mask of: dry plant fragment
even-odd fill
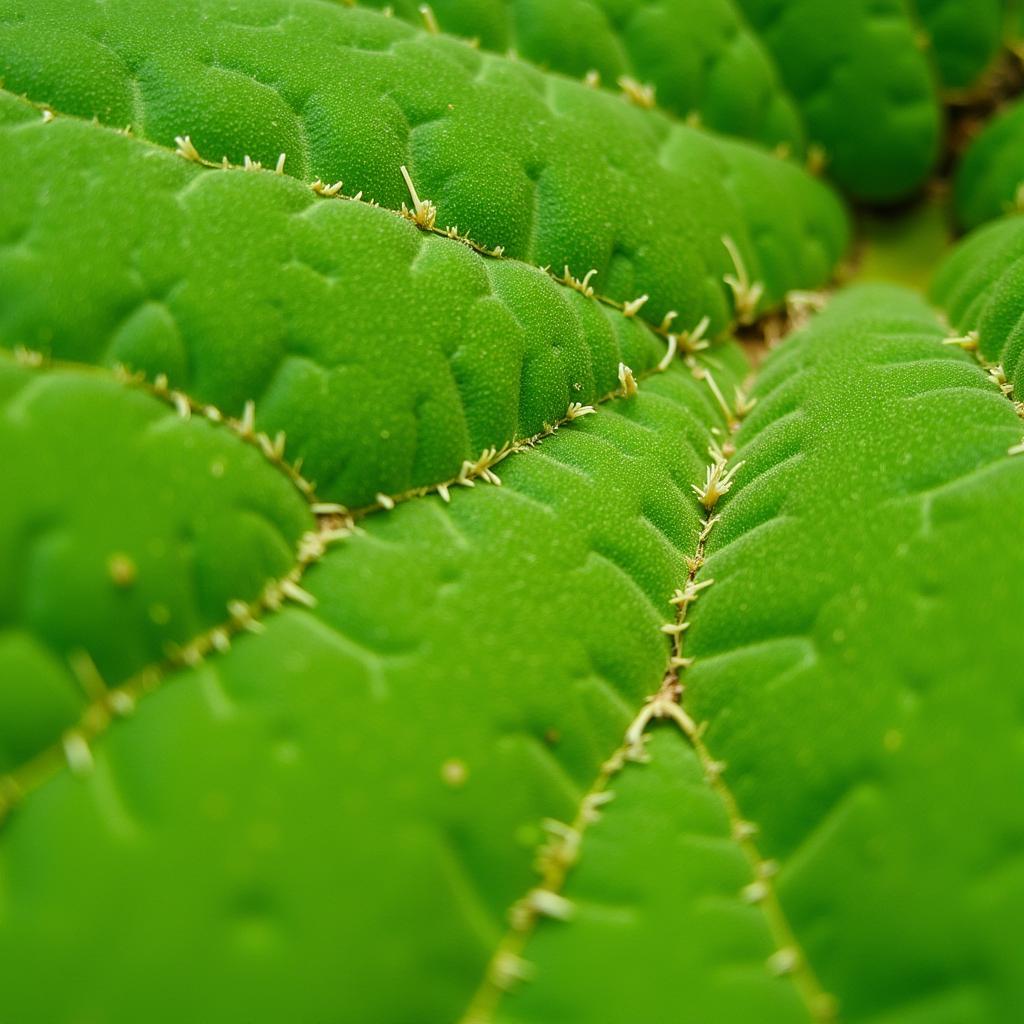
[[[567,921],[573,916],[574,910],[573,904],[566,898],[552,891],[542,888],[536,888],[529,893],[526,898],[527,903],[532,910],[541,915],[559,920]]]
[[[72,774],[82,776],[91,772],[94,767],[94,762],[91,749],[87,740],[80,732],[73,730],[65,733],[63,740],[63,747],[67,763]]]
[[[503,951],[494,960],[491,969],[491,978],[499,988],[506,990],[518,983],[533,978],[535,971],[532,964],[517,955]]]
[[[726,461],[717,458],[707,467],[705,481],[703,486],[692,484],[692,488],[704,507],[709,510],[714,508],[720,498],[731,489],[735,475],[745,463],[741,461],[737,463],[730,469],[726,470]]]
[[[563,276],[558,280],[589,298],[594,297],[594,289],[590,283],[593,277],[597,274],[597,270],[593,268],[589,270],[581,280],[574,277],[571,273],[567,264],[564,268]]]
[[[569,405],[565,417],[568,422],[597,412],[593,405],[585,405],[578,402],[574,402]]]
[[[741,419],[746,417],[753,409],[757,402],[757,398],[748,396],[744,389],[737,385],[734,389],[734,409],[736,416]]]
[[[192,142],[189,135],[175,136],[176,153],[186,159],[194,162],[201,163],[202,159]]]
[[[623,306],[623,312],[624,316],[629,317],[635,316],[649,299],[649,295],[644,294],[635,299],[627,302]]]
[[[617,79],[617,83],[628,101],[644,109],[653,109],[655,105],[655,90],[653,85],[647,84],[642,84],[630,76],[622,75]]]
[[[618,376],[621,386],[621,391],[622,397],[627,398],[634,396],[638,393],[638,386],[634,375],[631,369],[623,363],[619,363]]]
[[[324,197],[332,198],[340,194],[343,184],[341,179],[330,185],[325,184],[321,179],[317,178],[310,186],[313,192]]]
[[[410,195],[412,203],[411,212],[403,201],[401,214],[411,220],[419,226],[426,229],[433,229],[435,225],[437,212],[433,203],[428,200],[421,200],[412,181],[411,177],[406,167],[402,165],[400,169]]]
[[[668,346],[664,355],[658,364],[658,370],[662,371],[666,370],[673,360],[678,350],[678,336],[670,333],[667,337]]]
[[[426,31],[435,35],[440,34],[440,28],[435,13],[430,4],[425,3],[418,6],[418,10],[424,24]]]
[[[745,902],[754,904],[762,902],[768,894],[768,889],[766,883],[760,880],[755,880],[744,887],[741,894]]]
[[[740,324],[747,325],[753,323],[756,318],[757,308],[764,291],[763,283],[750,281],[742,256],[734,240],[729,235],[723,235],[721,241],[730,256],[735,270],[735,274],[726,274],[723,279],[732,292],[737,319]]]
[[[752,839],[757,834],[758,830],[757,825],[749,821],[739,820],[734,823],[733,828],[733,837],[738,843]]]
[[[959,347],[965,351],[972,352],[977,351],[979,344],[979,336],[977,331],[970,331],[962,336],[954,336],[943,339],[942,344],[951,347]]]
[[[710,323],[710,318],[705,314],[692,329],[682,331],[678,333],[679,344],[683,351],[691,355],[708,348],[709,344],[705,336]]]
[[[793,972],[799,963],[799,956],[795,949],[785,947],[778,950],[769,957],[768,962],[769,970],[773,973],[780,976],[789,974]]]

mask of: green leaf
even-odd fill
[[[796,169],[751,148],[719,145],[713,138],[599,91],[414,30],[393,19],[321,3],[267,0],[249,10],[249,23],[229,0],[192,0],[172,8],[158,0],[119,1],[94,10],[71,0],[46,0],[0,31],[5,87],[61,113],[93,118],[169,147],[185,135],[202,157],[242,164],[246,156],[271,168],[285,152],[284,171],[305,181],[344,182],[344,190],[395,210],[412,199],[399,167],[407,166],[419,195],[435,204],[438,227],[456,225],[485,248],[503,247],[503,255],[582,276],[595,269],[595,287],[621,302],[649,294],[646,312],[656,323],[672,308],[711,316],[713,333],[728,324],[732,297],[721,278],[737,271],[720,238],[731,236],[752,281],[759,281],[774,238],[751,237],[741,213],[751,198],[734,194],[733,176],[760,173],[786,182],[802,212],[802,224],[777,220],[781,233],[796,229],[801,241],[792,256],[801,272],[783,283],[783,289],[816,287],[824,283],[848,240],[844,214],[829,192]],[[70,73],[71,63],[117,84],[117,97],[100,96]],[[776,286],[763,295],[765,307],[780,303],[784,294]],[[69,45],[53,45],[52,26],[56,18]],[[119,70],[105,69],[114,56]]]
[[[1017,537],[1024,512],[1024,217],[996,219],[957,245],[936,271],[929,296],[891,284],[834,284],[835,277],[925,282],[948,238],[941,181],[916,208],[857,211],[858,250],[850,254],[848,213],[829,185],[754,140],[825,147],[833,179],[853,196],[890,200],[921,188],[939,153],[940,87],[975,76],[992,46],[990,5],[879,2],[512,0],[400,5],[396,16],[324,0],[0,0],[0,952],[3,1023],[124,1024],[197,1021],[367,1024],[634,1024],[1006,1024],[1024,1004],[1020,640],[1024,559]],[[692,109],[723,135],[684,123]]]
[[[683,650],[694,663],[683,671],[683,728],[696,754],[659,729],[646,746],[650,764],[623,763],[604,770],[595,789],[615,798],[582,820],[577,864],[560,894],[573,908],[569,922],[536,920],[504,942],[533,980],[506,1003],[486,984],[477,1000],[482,1016],[519,1024],[551,1020],[635,1019],[685,1002],[697,1020],[842,1020],[985,1021],[1011,1016],[1024,994],[1013,953],[1013,906],[1024,896],[1009,835],[1020,833],[1015,795],[1024,781],[1016,715],[1017,624],[993,609],[1021,607],[1024,560],[1013,540],[1024,509],[1024,461],[1006,455],[1023,426],[1013,407],[961,349],[942,345],[943,332],[926,306],[909,292],[876,287],[850,290],[767,362],[760,374],[758,405],[738,434],[735,486],[722,500],[697,580],[708,584],[694,604]],[[989,965],[983,982],[973,972],[979,961]],[[765,965],[790,980],[771,982]]]
[[[467,1000],[503,927],[505,909],[530,882],[542,818],[568,816],[666,663],[671,595],[701,527],[690,483],[703,477],[710,424],[723,424],[707,385],[680,368],[644,384],[639,395],[585,418],[502,465],[502,484],[414,501],[363,521],[365,532],[337,542],[302,579],[316,607],[291,606],[267,618],[261,636],[240,636],[228,654],[210,658],[193,672],[168,673],[131,719],[115,724],[94,746],[95,772],[81,779],[63,772],[25,796],[3,830],[5,893],[2,942],[9,971],[6,1005],[56,1021],[86,1012],[124,1021],[153,1016],[152,995],[170,963],[189,963],[190,984],[167,994],[158,1012],[167,1018],[320,1018],[333,1013],[341,993],[346,1020],[454,1020]],[[40,842],[52,850],[74,846],[74,871],[60,858],[38,862]],[[43,984],[57,972],[76,979],[74,987]]]
[[[673,0],[655,5],[629,0],[564,0],[558,4],[537,0],[436,0],[430,6],[434,21],[443,32],[476,40],[483,49],[498,53],[513,52],[539,66],[580,79],[597,74],[596,84],[607,88],[632,90],[641,102],[651,102],[681,119],[695,120],[713,130],[754,140],[770,147],[782,145],[798,157],[805,153],[803,120],[783,88],[772,59],[731,0]],[[409,0],[390,5],[374,0],[366,6],[378,8],[392,7],[396,15],[421,27],[426,23],[422,4]]]
[[[984,73],[991,72],[1001,47],[1008,0],[913,0],[911,6],[922,25],[942,83],[947,90],[959,91],[970,89]]]
[[[72,366],[54,369],[14,363],[9,357],[0,360],[0,450],[4,452],[5,498],[0,505],[0,560],[5,568],[0,595],[0,702],[0,772],[16,769],[70,730],[69,758],[82,746],[78,728],[86,735],[111,715],[128,711],[155,665],[179,663],[206,651],[195,642],[223,623],[228,602],[261,603],[266,581],[291,572],[301,535],[315,526],[305,498],[288,477],[225,424],[212,422],[177,393],[156,394],[135,379]],[[124,699],[108,706],[104,688],[132,681]]]
[[[1018,101],[1010,104],[987,124],[969,146],[957,170],[954,182],[954,207],[958,221],[964,228],[971,229],[1014,210],[1019,206],[1021,198],[1020,188],[1024,180],[1024,104]]]
[[[1020,395],[1024,379],[1024,328],[1022,324],[1021,287],[1024,282],[1024,216],[1013,216],[980,228],[957,246],[939,267],[932,286],[932,298],[945,310],[954,329],[968,348],[976,348],[982,362],[992,371],[994,382],[1010,395]]]
[[[834,0],[826,5],[816,0],[736,0],[742,10],[776,60],[784,84],[797,101],[806,119],[809,144],[821,147],[830,175],[856,198],[878,202],[898,199],[918,189],[935,166],[939,153],[941,116],[936,84],[925,56],[915,46],[915,27],[903,0]]]
[[[0,276],[12,298],[0,315],[2,338],[65,358],[124,363],[151,376],[166,372],[173,384],[237,417],[249,399],[255,402],[258,425],[272,434],[286,430],[290,456],[303,458],[305,472],[319,483],[322,496],[362,506],[380,492],[392,494],[450,479],[482,450],[533,435],[564,415],[570,403],[590,404],[617,387],[619,362],[646,373],[663,358],[666,346],[641,320],[552,281],[550,276],[517,260],[483,260],[465,247],[419,232],[407,222],[365,204],[322,199],[289,179],[269,174],[204,170],[115,134],[61,119],[60,123],[20,122],[7,131],[9,166],[19,172],[12,203],[6,207],[7,231],[31,232],[32,243],[0,260]],[[60,154],[71,154],[70,190],[51,202],[42,172]],[[64,226],[85,195],[89,201],[72,245],[67,245]],[[761,230],[774,214],[749,200],[752,228]],[[98,164],[108,171],[98,179],[87,170]],[[768,178],[761,194],[773,199]],[[126,230],[114,217],[128,217]]]
[[[618,365],[622,361],[639,373],[652,370],[663,357],[667,343],[646,328],[518,261],[482,259],[466,247],[429,234],[379,208],[319,197],[293,179],[268,173],[207,170],[135,140],[67,118],[48,125],[36,117],[0,132],[0,148],[16,182],[4,211],[5,229],[31,242],[0,257],[0,286],[11,298],[0,314],[0,339],[68,359],[129,366],[152,378],[165,373],[173,385],[237,418],[252,400],[258,427],[273,436],[285,430],[289,459],[303,459],[303,472],[317,482],[320,497],[359,506],[458,476],[464,460],[476,460],[484,449],[533,435],[564,416],[570,403],[590,404],[619,386]],[[68,159],[67,188],[50,199],[48,167]],[[80,226],[70,242],[65,227],[71,218]]]
[[[656,5],[637,0],[439,0],[427,5],[411,0],[390,4],[374,0],[368,6],[392,9],[404,20],[470,38],[487,51],[516,53],[536,64],[610,88],[624,87],[643,103],[653,103],[678,117],[700,122],[718,131],[750,138],[826,164],[829,173],[852,195],[873,201],[898,199],[918,189],[938,160],[941,122],[939,87],[963,91],[975,85],[1000,51],[1003,23],[1003,0],[917,0],[909,5],[893,0],[877,3],[854,0],[781,4],[756,0],[670,0]]]
[[[705,573],[716,580],[694,609],[687,653],[696,658],[683,704],[697,722],[708,722],[702,741],[728,767],[723,776],[746,817],[758,825],[758,849],[780,863],[777,890],[788,919],[825,988],[839,998],[843,1019],[986,1021],[1011,1017],[1024,998],[1009,906],[1021,906],[1018,801],[1024,770],[1017,723],[1019,631],[1015,613],[1024,600],[1024,555],[1015,539],[1024,509],[1024,460],[1007,456],[1024,426],[1013,406],[965,352],[942,343],[944,333],[926,306],[909,292],[850,290],[764,366],[756,390],[760,403],[738,435],[737,459],[746,462],[711,537]]]
[[[807,1010],[796,985],[765,967],[777,950],[761,894],[764,883],[731,835],[736,824],[710,786],[697,756],[676,728],[662,725],[652,732],[646,749],[651,763],[631,765],[603,791],[612,796],[586,830],[581,854],[565,889],[572,918],[543,924],[523,952],[521,964],[530,979],[513,998],[504,999],[494,986],[484,986],[476,1002],[482,1010],[492,999],[499,1002],[494,1020],[518,1024],[530,1022],[658,1019],[670,1007],[683,1008],[695,1020],[755,1020],[769,1024],[807,1021]],[[761,872],[774,866],[760,862]]]

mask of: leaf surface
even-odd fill
[[[1018,922],[1024,909],[1020,648],[1024,469],[1022,217],[998,219],[961,242],[937,274],[930,300],[896,286],[845,287],[826,295],[850,235],[840,199],[805,169],[732,134],[803,139],[852,195],[891,200],[919,188],[938,154],[939,81],[980,65],[989,7],[880,0],[835,3],[476,0],[393,16],[326,0],[0,0],[0,464],[0,952],[3,1022],[122,1024],[217,1020],[410,1024],[624,1024],[639,1020],[732,1024],[1005,1024],[1024,1002]],[[933,206],[892,247],[881,229],[859,272],[920,282],[947,230]],[[683,123],[692,108],[727,135]],[[433,32],[435,18],[481,46]]]
[[[967,354],[946,345],[933,313],[912,292],[875,285],[849,290],[766,362],[756,389],[760,402],[737,434],[735,486],[722,498],[697,581],[705,584],[687,617],[683,707],[693,721],[652,731],[644,763],[605,768],[596,790],[615,795],[587,825],[561,894],[575,908],[569,921],[534,920],[519,951],[533,978],[518,994],[492,996],[499,1020],[514,1024],[551,1020],[632,1019],[683,1003],[695,1020],[992,1021],[1011,1016],[1022,997],[1013,923],[1024,898],[1018,803],[1024,772],[1019,742],[1018,632],[1013,618],[996,611],[1024,604],[1016,530],[1024,508],[1024,460],[1006,455],[1022,426],[1018,413]],[[700,935],[700,951],[684,950],[680,936]]]
[[[746,460],[710,540],[705,573],[716,580],[694,609],[687,653],[696,658],[684,704],[698,722],[707,721],[704,743],[728,768],[724,775],[745,817],[758,825],[760,851],[780,863],[778,887],[783,909],[825,988],[837,996],[845,1020],[1000,1020],[1024,999],[1011,922],[1023,899],[1018,794],[1024,779],[1019,733],[1019,633],[1012,610],[1024,606],[1022,551],[1014,538],[1024,510],[1024,460],[1006,454],[1021,439],[1021,417],[969,355],[947,345],[932,313],[910,292],[857,289],[847,292],[765,366],[756,389],[761,401],[738,435],[737,459]]]
[[[1024,180],[1024,103],[1018,100],[1010,103],[987,123],[970,145],[956,171],[954,182],[954,209],[958,220],[964,228],[971,229],[1016,210],[1021,198],[1020,188]]]
[[[737,0],[738,5],[776,60],[784,84],[797,101],[805,117],[809,143],[821,146],[832,178],[857,198],[872,201],[891,201],[913,192],[924,182],[938,159],[941,121],[936,82],[925,57],[915,45],[915,30],[907,5],[900,0],[836,0],[826,4],[811,0],[781,3],[776,0]]]
[[[258,0],[241,10],[228,0],[187,0],[172,9],[157,0],[82,5],[72,0],[43,0],[0,31],[5,87],[53,110],[109,124],[170,147],[184,135],[202,157],[242,164],[246,157],[272,168],[284,151],[284,171],[305,181],[344,182],[344,190],[395,210],[412,199],[399,169],[406,165],[419,196],[435,204],[438,227],[457,226],[484,247],[502,247],[504,255],[581,277],[596,270],[595,288],[623,303],[648,293],[647,314],[657,323],[669,310],[711,316],[713,334],[730,322],[732,297],[722,278],[737,271],[721,238],[731,237],[752,283],[763,275],[762,237],[751,234],[742,217],[748,199],[731,188],[733,175],[760,172],[787,182],[804,216],[798,225],[778,218],[778,231],[796,230],[803,238],[793,254],[802,272],[765,292],[762,306],[778,305],[787,289],[815,287],[825,282],[848,239],[844,213],[830,192],[798,169],[752,147],[720,146],[713,138],[600,91],[408,27],[395,19],[312,0]]]
[[[1001,47],[1008,4],[1003,0],[913,0],[912,9],[923,28],[943,86],[949,90],[968,90],[993,64]]]
[[[429,6],[441,31],[477,40],[481,48],[498,53],[513,52],[535,64],[579,79],[596,72],[600,86],[617,90],[624,79],[653,90],[656,105],[682,119],[697,118],[709,128],[774,146],[781,144],[800,157],[805,150],[803,120],[782,85],[770,54],[745,22],[732,0],[670,0],[658,4],[639,0],[572,0],[555,4],[539,0],[441,0]],[[424,25],[422,5],[411,0],[391,5],[395,14],[417,25]],[[366,5],[380,9],[390,5],[373,0]]]
[[[1021,303],[1022,285],[1024,281],[1024,217],[1017,215],[983,226],[959,243],[939,267],[932,285],[932,297],[945,311],[955,331],[970,344],[976,344],[982,361],[994,372],[995,382],[1002,386],[1009,385],[1008,394],[1019,397],[1024,383],[1024,310]]]
[[[316,607],[293,604],[266,618],[264,633],[237,637],[231,650],[189,671],[168,674],[128,720],[116,722],[93,744],[94,772],[80,778],[63,771],[26,795],[5,825],[1,859],[5,888],[0,947],[9,971],[6,1005],[57,1022],[90,1013],[114,1021],[286,1015],[311,1020],[337,1014],[354,1021],[452,1021],[468,1002],[504,925],[505,909],[529,881],[542,818],[566,818],[665,666],[669,641],[661,629],[699,528],[699,505],[688,488],[703,475],[710,426],[722,424],[707,386],[682,368],[651,380],[636,397],[615,403],[506,461],[502,484],[413,501],[363,522],[364,532],[335,543],[301,580]],[[170,963],[189,962],[189,979],[153,1008],[152,995]],[[40,862],[38,850],[66,850],[74,845],[74,872],[61,853]],[[69,984],[44,984],[57,971]]]
[[[154,665],[180,658],[181,650],[225,621],[228,602],[254,603],[261,598],[266,582],[292,570],[301,536],[315,524],[305,499],[286,474],[228,428],[197,415],[184,420],[169,396],[165,401],[138,382],[79,367],[51,368],[19,365],[8,356],[0,358],[0,445],[5,473],[5,493],[0,508],[0,560],[5,567],[0,588],[0,772],[6,774],[65,736],[69,756],[88,754],[75,730],[81,721],[86,732],[130,707],[134,692],[110,706],[104,687],[122,685]]]

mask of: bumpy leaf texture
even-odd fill
[[[1000,0],[917,0],[913,5],[900,0],[698,0],[571,0],[562,4],[535,0],[443,0],[432,5],[425,22],[470,38],[486,49],[518,53],[544,66],[634,93],[645,86],[667,111],[714,129],[751,138],[826,166],[836,181],[858,198],[891,201],[913,191],[927,177],[939,155],[942,87],[971,85],[999,52],[1003,6]],[[371,0],[372,7],[393,7],[399,16],[423,25],[423,5],[410,0],[392,4]]]
[[[1024,200],[1024,106],[1019,100],[1011,103],[986,125],[969,147],[957,171],[954,188],[955,208],[960,225],[969,229],[1019,209]]]
[[[919,190],[939,159],[943,90],[983,90],[999,60],[1006,12],[1000,3],[511,0],[353,5],[311,0],[0,0],[0,837],[0,1024],[214,1021],[362,1024],[631,1024],[636,1020],[714,1024],[1005,1024],[1024,1007],[1024,962],[1016,936],[1024,904],[1024,748],[1021,744],[1024,470],[1024,217],[1003,216],[1024,129],[1012,113],[993,123],[962,163],[955,206],[964,226],[991,220],[947,255],[927,296],[893,285],[833,286],[852,250],[843,198],[891,200]]]

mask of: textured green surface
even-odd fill
[[[651,764],[630,766],[615,785],[613,798],[586,836],[586,850],[565,892],[575,905],[573,920],[544,926],[527,950],[535,975],[516,997],[503,1003],[496,1019],[504,1024],[657,1020],[671,1007],[679,1007],[677,1019],[699,1021],[756,1021],[760,1024],[789,1024],[809,1019],[795,986],[764,968],[775,947],[761,910],[743,896],[754,877],[731,833],[731,824],[719,799],[708,786],[697,759],[677,730],[662,726],[647,743]],[[677,936],[700,936],[684,949]]]
[[[26,800],[5,828],[2,857],[5,896],[0,946],[7,969],[6,1005],[35,1008],[39,1019],[153,1020],[152,994],[168,963],[189,963],[190,982],[162,999],[164,1019],[325,1019],[380,1022],[454,1020],[465,1002],[503,925],[503,910],[529,881],[541,817],[566,817],[663,666],[668,642],[659,629],[697,532],[697,509],[688,485],[702,475],[709,424],[718,420],[706,386],[681,369],[651,381],[638,397],[592,417],[504,464],[502,488],[481,488],[401,506],[330,551],[303,581],[318,607],[286,610],[267,620],[267,629],[189,675],[173,676],[95,748],[96,772],[85,781],[64,774]],[[38,857],[39,844],[75,836],[75,870]],[[464,765],[464,783],[445,783],[444,765]],[[70,984],[45,986],[53,971]]]
[[[773,61],[731,0],[566,0],[436,0],[431,6],[438,26],[447,33],[475,39],[483,49],[501,53],[512,51],[533,63],[579,79],[596,70],[602,87],[617,89],[623,76],[654,88],[656,105],[683,119],[697,116],[708,128],[758,141],[768,146],[784,145],[796,156],[804,154],[804,124],[792,100],[783,90]],[[390,5],[372,0],[364,5],[379,8],[391,6],[397,15],[422,27],[421,3],[409,0]]]
[[[287,431],[290,458],[300,457],[322,496],[356,504],[451,477],[485,448],[537,432],[574,402],[589,403],[616,386],[619,360],[641,373],[661,356],[649,333],[522,264],[544,264],[581,278],[593,268],[592,287],[619,303],[650,294],[640,316],[655,325],[672,309],[690,330],[707,314],[712,336],[729,322],[733,297],[723,278],[737,272],[721,237],[733,239],[752,282],[764,284],[762,305],[776,305],[787,291],[826,282],[847,241],[845,215],[830,192],[793,166],[735,142],[713,139],[606,95],[421,35],[385,17],[300,3],[281,32],[246,32],[228,18],[232,5],[154,5],[141,43],[133,4],[97,6],[64,3],[63,32],[78,43],[54,50],[45,5],[33,5],[16,26],[0,30],[9,87],[58,112],[51,123],[8,96],[1,145],[15,185],[2,233],[19,242],[0,257],[5,289],[17,298],[0,312],[2,338],[63,357],[125,361],[235,415],[253,399],[260,429]],[[183,132],[205,154],[276,161],[279,150],[290,153],[284,170],[334,183],[396,208],[411,200],[398,168],[408,162],[420,193],[438,203],[438,226],[456,224],[480,243],[505,246],[505,259],[486,261],[366,205],[321,198],[286,174],[211,171],[144,143],[142,135],[170,145]],[[215,43],[241,65],[283,62],[297,42],[309,59],[277,69],[307,98],[303,113],[273,122],[274,94],[240,71],[231,79],[249,92],[237,101],[255,120],[241,123],[227,104],[197,106],[162,56],[179,45],[196,66],[194,92],[221,91],[217,71],[199,63]],[[142,81],[121,70],[120,89],[136,99],[100,96],[118,77],[98,73],[71,89],[70,67],[102,29],[105,47],[146,62]],[[402,129],[352,139],[363,118],[401,121]],[[50,166],[66,166],[70,187],[50,199]],[[90,116],[133,128],[129,139],[82,122]],[[323,80],[316,61],[347,60],[347,74]],[[489,128],[497,106],[518,126],[501,135]],[[365,54],[376,33],[397,37],[394,49]],[[65,226],[71,215],[82,225],[69,247]],[[488,81],[472,81],[460,62],[475,64]],[[415,106],[425,123],[413,131],[404,120]],[[270,21],[282,4],[253,4]],[[389,82],[409,91],[398,110]],[[328,110],[335,129],[316,128]],[[221,68],[228,56],[207,54]]]
[[[1004,215],[1018,206],[1021,198],[1020,190],[1024,180],[1024,103],[1017,101],[1010,104],[988,124],[971,144],[957,170],[954,185],[955,212],[960,225],[968,229]]]
[[[825,158],[828,173],[855,197],[871,201],[896,200],[920,187],[938,158],[941,122],[939,85],[958,91],[973,86],[995,58],[1002,42],[1004,14],[1002,0],[918,0],[909,6],[901,0],[845,0],[794,2],[766,0],[588,0],[554,3],[537,0],[441,0],[429,5],[440,29],[476,40],[483,49],[503,53],[511,50],[536,63],[578,78],[596,70],[604,87],[616,88],[622,76],[653,87],[656,105],[682,118],[696,113],[709,128],[771,144],[781,143],[796,156],[805,155],[808,139]],[[397,16],[423,26],[423,5],[413,0],[390,4],[374,0],[368,6],[393,8]]]
[[[300,457],[324,496],[355,504],[454,476],[461,464],[487,447],[532,434],[563,414],[570,402],[590,403],[616,386],[620,359],[639,373],[659,361],[666,346],[631,318],[554,282],[539,270],[512,259],[487,260],[369,205],[321,198],[285,175],[206,169],[122,135],[67,118],[45,123],[34,115],[0,129],[0,152],[14,179],[0,229],[13,243],[0,257],[0,282],[12,299],[0,310],[0,340],[72,359],[125,363],[148,374],[167,373],[173,384],[235,416],[253,399],[261,429],[287,431],[290,457]],[[769,266],[762,278],[772,294],[823,279],[839,249],[843,221],[826,193],[818,210],[795,195],[795,169],[722,141],[719,168],[734,158],[738,191],[746,184],[745,155],[760,161],[759,188],[736,203],[721,195],[719,212],[703,211],[706,236],[727,225],[756,235]],[[680,304],[682,327],[725,309],[724,283],[693,279],[704,300]],[[51,197],[49,166],[67,160],[66,189]],[[69,243],[65,227],[71,217],[81,226]],[[820,244],[821,230],[837,234]],[[665,235],[665,250],[679,248]]]
[[[480,48],[380,13],[325,0],[0,0],[0,954],[0,1024],[277,1024],[1008,1024],[1024,1004],[1024,842],[1021,651],[1024,487],[1024,217],[1004,218],[963,240],[935,273],[931,293],[863,283],[823,294],[837,270],[924,286],[949,238],[941,199],[894,221],[859,218],[860,245],[849,250],[847,214],[829,186],[738,134],[772,142],[798,106],[849,192],[886,199],[918,188],[937,149],[938,81],[978,66],[987,20],[964,4],[766,2],[717,2],[438,3],[432,14]],[[613,85],[618,74],[656,83],[660,111]],[[683,124],[693,107],[723,135]]]
[[[620,359],[640,373],[658,362],[666,345],[636,323],[518,262],[482,259],[465,247],[418,231],[413,225],[369,205],[320,198],[294,180],[267,173],[207,170],[138,142],[69,118],[46,124],[34,113],[31,120],[0,130],[0,158],[16,177],[1,215],[5,236],[16,242],[0,256],[0,286],[10,298],[0,313],[0,339],[65,358],[101,363],[122,362],[153,377],[166,372],[172,384],[236,417],[254,399],[260,428],[287,432],[289,457],[300,457],[322,496],[362,505],[379,492],[394,493],[452,477],[484,448],[533,433],[564,414],[570,402],[590,402],[616,387]],[[67,188],[51,195],[49,167],[68,159]],[[70,240],[65,227],[72,217],[79,228]]]
[[[951,90],[968,90],[989,69],[998,54],[1002,41],[1006,18],[1007,0],[913,0],[911,6],[925,31],[942,85]]]
[[[731,298],[721,278],[734,269],[720,236],[732,236],[753,279],[759,279],[767,240],[748,237],[729,181],[747,168],[787,178],[804,210],[804,245],[796,257],[805,271],[786,288],[814,287],[824,282],[846,242],[844,214],[829,192],[789,165],[773,166],[760,150],[718,147],[714,139],[606,94],[408,27],[399,20],[310,0],[261,0],[241,8],[228,0],[192,0],[172,6],[153,0],[98,4],[68,0],[23,3],[0,3],[0,20],[13,8],[21,15],[0,32],[5,87],[62,113],[91,118],[172,147],[175,136],[188,135],[202,156],[242,163],[245,155],[272,167],[284,151],[286,172],[303,180],[344,181],[345,190],[395,209],[411,199],[398,168],[407,164],[420,195],[436,203],[439,226],[455,225],[486,247],[502,246],[506,255],[582,275],[596,269],[595,288],[620,301],[651,295],[645,311],[657,322],[671,309],[710,314],[716,331],[728,322]],[[770,306],[783,298],[775,289],[764,296]]]
[[[1024,509],[1024,461],[1006,456],[1023,431],[1014,409],[965,354],[945,346],[933,314],[910,292],[864,286],[843,296],[763,367],[758,405],[738,434],[738,486],[723,499],[701,577],[715,580],[691,612],[684,707],[706,727],[702,735],[742,813],[756,828],[757,849],[778,868],[772,883],[802,951],[847,1021],[980,1022],[1010,1020],[1024,998],[1014,924],[1024,900],[1020,791],[1024,778],[1019,732],[1019,625],[992,609],[1022,607],[1024,558],[1014,540]],[[525,956],[536,961],[537,978],[499,1019],[517,1022],[600,1019],[600,1006],[613,1007],[609,1020],[644,1019],[685,998],[695,1020],[808,1020],[807,1008],[791,1004],[789,990],[769,990],[752,964],[765,945],[765,926],[746,922],[733,897],[752,880],[710,792],[693,793],[700,776],[691,754],[656,731],[649,746],[652,765],[627,766],[601,819],[586,833],[583,857],[564,894],[579,901],[578,921],[542,925]],[[673,943],[671,969],[645,944],[678,932],[700,934],[717,969],[696,967]]]
[[[89,696],[90,671],[116,685],[223,620],[229,599],[254,600],[267,580],[291,569],[299,535],[314,524],[302,495],[252,447],[238,442],[226,429],[202,420],[185,422],[174,408],[141,390],[102,374],[21,367],[4,357],[0,361],[0,449],[4,454],[4,500],[0,505],[0,562],[5,566],[0,599],[0,772],[14,767],[76,722]]]
[[[845,1019],[993,1021],[1011,1019],[1024,997],[1014,922],[1024,899],[1020,794],[1024,779],[1020,731],[1019,624],[995,609],[1022,608],[1024,557],[1015,536],[1024,510],[1024,461],[1006,456],[1023,432],[1013,407],[967,355],[942,344],[943,332],[922,302],[909,293],[862,290],[837,298],[811,329],[791,341],[761,372],[757,392],[762,400],[738,435],[743,486],[725,499],[705,570],[717,582],[694,608],[689,653],[696,657],[686,703],[695,718],[710,721],[704,740],[728,766],[726,777],[746,815],[759,825],[761,851],[780,862],[779,892],[794,929],[826,987],[839,995]]]
[[[961,335],[976,331],[981,355],[991,363],[1000,365],[1018,396],[1024,380],[1024,308],[1021,301],[1024,285],[1024,215],[1010,217],[979,229],[958,245],[939,268],[932,286],[933,298],[947,313],[952,326]]]
[[[895,200],[918,188],[929,174],[938,158],[941,117],[934,78],[926,58],[916,44],[915,29],[904,0],[789,0],[736,0],[775,57],[785,85],[798,102],[806,120],[809,142],[823,147],[830,175],[857,198],[874,201]]]

